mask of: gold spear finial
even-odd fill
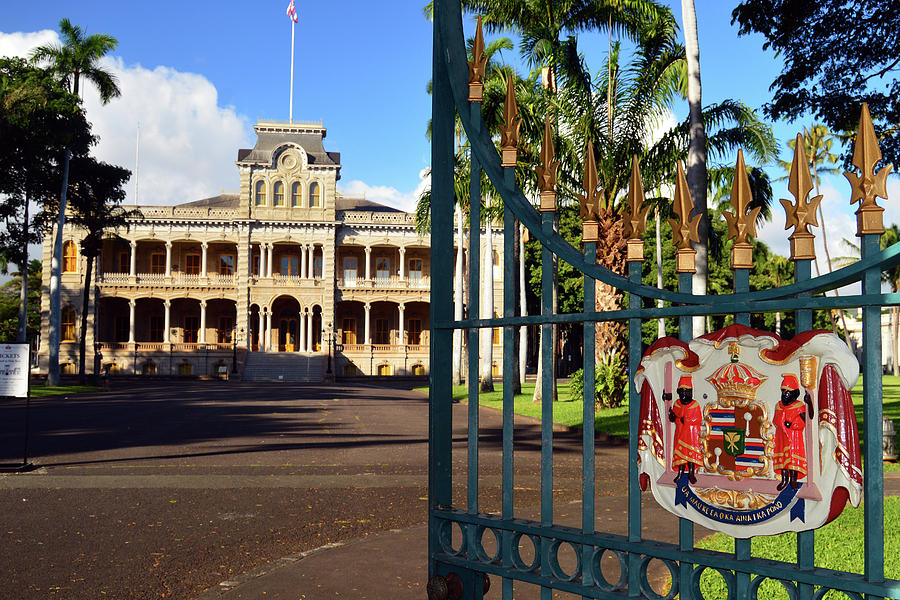
[[[469,72],[469,93],[468,100],[471,102],[480,102],[483,98],[483,82],[486,72],[486,68],[487,58],[484,52],[485,48],[484,40],[482,30],[482,21],[481,16],[478,16],[472,54],[473,60],[468,62]]]
[[[805,144],[802,135],[798,133],[794,149],[794,155],[791,167],[788,189],[795,199],[795,204],[787,199],[779,199],[786,213],[786,221],[785,230],[794,227],[794,232],[789,236],[791,253],[791,260],[815,259],[814,236],[809,230],[809,226],[818,226],[816,211],[823,195],[818,195],[807,201],[807,197],[813,188],[813,184],[808,162],[805,151]]]
[[[676,272],[681,273],[696,272],[695,261],[696,250],[691,246],[691,242],[699,242],[699,235],[698,231],[701,215],[696,215],[690,219],[690,214],[693,208],[693,204],[682,164],[677,162],[674,204],[674,209],[680,220],[670,219],[668,220],[673,232],[673,240],[677,248],[676,265]]]
[[[883,219],[883,208],[877,205],[876,197],[887,199],[886,181],[893,165],[886,166],[875,173],[873,168],[882,158],[867,103],[863,103],[855,145],[852,163],[859,169],[861,176],[848,172],[843,173],[851,185],[851,204],[860,201],[860,205],[857,211],[858,230],[856,235],[871,234],[880,234],[884,232]]]
[[[650,206],[645,206],[645,196],[637,157],[636,154],[633,158],[628,197],[628,207],[623,229],[623,233],[627,240],[627,261],[643,261],[643,241],[640,236],[646,232],[646,219]]]
[[[748,240],[748,236],[756,236],[755,222],[761,207],[756,207],[748,212],[749,206],[752,201],[752,194],[744,160],[742,150],[739,150],[734,173],[732,192],[730,203],[734,210],[733,212],[724,212],[724,216],[728,225],[728,239],[736,239],[732,249],[732,268],[752,268],[752,247]]]
[[[555,160],[555,156],[550,119],[548,114],[545,119],[545,123],[541,154],[541,165],[535,167],[538,179],[538,184],[540,191],[540,211],[551,212],[555,210],[555,189],[557,182],[557,170],[560,163]]]
[[[578,196],[580,204],[580,213],[583,223],[583,230],[582,241],[587,242],[595,242],[599,240],[599,212],[602,200],[603,191],[598,188],[599,182],[594,154],[594,149],[592,144],[588,142],[585,151],[585,169],[583,181],[583,187],[584,193]]]
[[[519,130],[521,121],[516,118],[518,113],[515,92],[514,76],[510,74],[507,79],[507,92],[504,107],[504,119],[505,123],[501,129],[501,140],[502,160],[501,165],[504,167],[512,167],[516,166],[517,154],[517,147],[519,139]]]

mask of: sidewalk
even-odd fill
[[[426,525],[421,525],[401,530],[392,530],[343,543],[334,544],[281,559],[256,571],[222,583],[199,596],[194,600],[316,600],[324,598],[341,598],[365,600],[422,600],[426,598],[425,585],[427,580]],[[655,504],[647,494],[643,499],[645,537],[652,523],[652,539],[673,543],[677,541],[677,521]],[[626,500],[621,497],[598,497],[596,505],[597,527],[607,533],[623,534],[626,524]],[[562,523],[573,526],[580,517],[580,501],[558,507]],[[885,495],[900,495],[900,472],[885,473]],[[696,527],[695,534],[698,539],[710,533],[702,527]],[[492,586],[498,586],[497,577],[492,577]],[[665,569],[660,569],[659,577],[665,577]]]

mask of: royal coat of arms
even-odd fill
[[[848,502],[858,507],[862,491],[862,475],[856,419],[849,391],[859,376],[859,364],[844,342],[830,331],[809,331],[789,340],[736,324],[686,343],[673,338],[661,338],[645,353],[634,382],[641,393],[638,454],[641,488],[650,488],[656,500],[671,513],[738,538],[815,529],[835,518]]]

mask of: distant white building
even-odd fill
[[[237,151],[240,191],[174,206],[142,206],[143,219],[134,221],[128,230],[108,235],[95,266],[99,296],[97,307],[90,306],[86,364],[92,372],[95,351],[112,374],[213,375],[236,366],[245,378],[294,378],[303,371],[309,379],[321,378],[333,335],[334,371],[337,375],[425,375],[428,371],[431,258],[430,239],[415,232],[415,215],[359,198],[344,197],[335,190],[341,167],[339,153],[325,151],[323,141],[326,131],[321,123],[259,122],[255,127],[257,138],[254,148]],[[75,373],[78,357],[78,333],[86,262],[79,251],[84,232],[67,224],[64,230],[60,364],[63,373]],[[46,236],[43,251],[42,331],[48,331],[51,236]],[[40,371],[47,372],[48,336],[43,334],[38,354]],[[496,243],[492,257],[499,266],[503,247]],[[494,354],[495,365],[503,364],[499,345]],[[495,268],[495,288],[500,289],[500,268]],[[500,293],[494,300],[499,313]]]

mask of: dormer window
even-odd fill
[[[277,207],[284,206],[284,185],[281,181],[274,183],[273,190],[273,205]]]
[[[297,207],[301,206],[302,190],[301,185],[298,181],[292,184],[291,193],[291,207]]]
[[[255,196],[255,204],[258,206],[264,206],[266,203],[266,185],[264,181],[259,181],[256,183]]]
[[[320,206],[320,187],[318,183],[314,182],[309,185],[309,206],[312,208]]]

